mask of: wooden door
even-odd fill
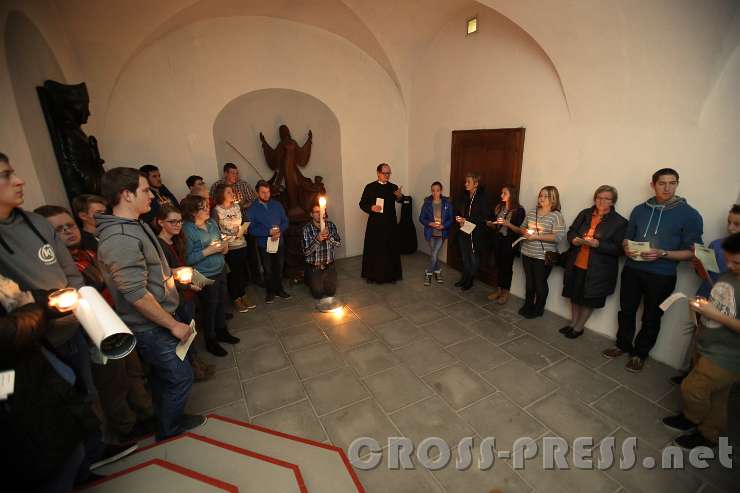
[[[485,190],[492,208],[500,201],[500,189],[507,183],[519,186],[520,181],[525,132],[524,128],[513,129],[457,130],[452,132],[450,183],[451,200],[456,204],[464,194],[465,175],[470,172],[478,173],[481,177],[480,184]],[[481,265],[477,277],[490,284],[496,283],[496,270],[493,257],[487,248],[481,252]],[[447,263],[462,272],[462,263],[457,238],[458,228],[454,225],[448,242]]]

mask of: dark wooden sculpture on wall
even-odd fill
[[[281,202],[285,209],[291,225],[286,232],[286,262],[285,275],[297,279],[302,277],[304,258],[302,248],[302,227],[310,218],[310,212],[313,204],[318,203],[318,197],[326,193],[322,176],[315,176],[314,181],[302,175],[300,168],[305,168],[311,156],[312,141],[313,133],[309,130],[307,139],[302,147],[291,137],[289,128],[282,124],[279,128],[280,142],[273,150],[261,132],[260,137],[266,162],[274,172],[272,178],[267,181],[271,184],[272,197]]]
[[[85,193],[100,194],[100,182],[104,169],[95,137],[86,135],[81,126],[87,123],[89,115],[89,95],[85,83],[68,85],[48,80],[41,86],[37,90],[56,156],[67,195],[70,201],[76,196]]]

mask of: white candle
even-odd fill
[[[533,235],[535,232],[535,230],[533,229],[527,229],[527,233],[530,235]]]
[[[325,227],[325,220],[324,220],[326,205],[326,198],[322,196],[322,197],[319,198],[320,214],[320,231],[323,231]]]
[[[49,295],[48,301],[49,307],[54,308],[60,312],[67,312],[73,310],[77,305],[79,300],[79,296],[77,292],[74,288],[63,288],[55,291]]]

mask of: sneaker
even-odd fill
[[[688,450],[691,450],[698,447],[706,447],[713,448],[717,445],[707,439],[698,431],[687,435],[683,435],[673,440],[673,443],[678,446]]]
[[[632,356],[628,362],[625,367],[627,371],[634,373],[641,372],[644,366],[644,360],[638,356]]]
[[[107,444],[101,455],[100,459],[92,464],[89,469],[94,470],[103,466],[109,464],[129,455],[135,451],[138,447],[136,443],[132,444],[118,445]]]
[[[270,293],[266,294],[265,303],[270,304],[274,302],[275,296],[274,294]]]
[[[488,295],[487,299],[493,301],[498,299],[502,294],[502,290],[500,288],[496,288],[498,289],[492,293]]]
[[[248,311],[248,307],[246,306],[241,298],[238,298],[233,301],[234,307],[238,312],[243,313],[244,313]]]
[[[435,271],[434,274],[434,276],[436,283],[440,284],[444,284],[444,280],[441,271]]]
[[[184,433],[193,429],[201,426],[205,424],[207,420],[207,417],[203,415],[183,414],[180,420],[180,433]]]
[[[292,296],[283,289],[279,290],[276,295],[285,300],[288,300],[292,298]]]
[[[427,287],[431,286],[432,278],[432,273],[425,273],[424,284],[424,286],[428,286]]]
[[[254,309],[256,308],[256,304],[250,300],[247,294],[245,294],[245,295],[241,297],[241,300],[244,305],[249,309]]]
[[[613,359],[618,357],[626,353],[619,348],[615,346],[609,348],[602,351],[601,355],[606,358],[609,359]]]
[[[666,417],[662,419],[663,424],[668,428],[679,432],[686,433],[692,432],[696,430],[696,425],[690,421],[681,413],[677,415]]]

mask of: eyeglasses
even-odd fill
[[[67,224],[63,224],[54,228],[55,232],[59,234],[64,233],[78,229],[77,225],[73,223],[69,223]]]
[[[179,225],[183,224],[183,221],[181,220],[166,220],[165,222],[171,225]]]

